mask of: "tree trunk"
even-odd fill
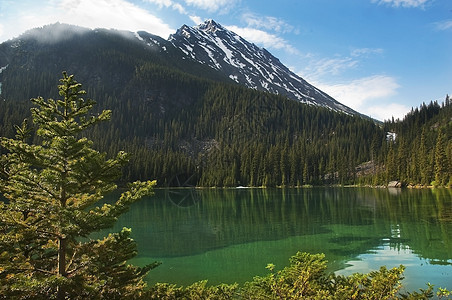
[[[59,237],[58,256],[58,275],[61,276],[65,277],[67,276],[66,269],[66,246],[67,242],[65,237],[61,237],[60,239]],[[59,286],[57,290],[57,299],[60,300],[65,299],[65,292],[64,287],[60,286]]]

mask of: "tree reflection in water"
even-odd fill
[[[399,190],[395,193],[386,189],[356,188],[265,189],[180,189],[157,189],[154,196],[134,204],[129,212],[118,221],[117,228],[131,227],[133,237],[138,243],[138,261],[161,260],[164,264],[152,272],[161,282],[171,278],[176,283],[190,283],[196,280],[204,279],[233,282],[243,278],[250,280],[252,276],[265,273],[264,267],[270,262],[280,266],[285,265],[289,257],[298,251],[325,253],[332,271],[343,268],[347,262],[385,247],[400,252],[404,249],[409,249],[417,259],[423,259],[428,264],[449,265],[452,258],[452,191],[447,189],[429,190]],[[169,269],[165,271],[165,265],[175,268],[180,264],[192,270],[180,279]],[[379,256],[378,266],[385,264],[384,256]]]

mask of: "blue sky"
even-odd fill
[[[91,28],[113,28],[134,31],[143,30],[166,38],[184,24],[196,25],[207,19],[212,19],[257,45],[266,48],[294,72],[343,103],[358,111],[378,119],[402,118],[411,108],[432,100],[444,101],[446,94],[452,94],[452,0],[280,0],[276,1],[258,0],[22,0],[0,0],[0,42],[16,37],[28,29],[57,22],[73,24]]]

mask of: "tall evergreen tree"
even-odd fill
[[[441,128],[438,133],[435,149],[435,181],[437,185],[444,186],[446,185],[449,178],[448,165],[449,163],[447,159],[445,143],[445,136]]]
[[[429,183],[430,174],[429,170],[430,168],[428,158],[428,152],[426,144],[426,133],[425,126],[422,130],[420,141],[420,145],[418,150],[419,154],[419,163],[420,179],[420,183],[424,185],[428,185],[430,182]]]
[[[82,98],[86,93],[73,77],[63,73],[59,90],[60,100],[37,98],[31,100],[37,107],[32,108],[33,121],[37,128],[40,144],[27,144],[30,131],[25,123],[17,129],[16,139],[0,138],[1,145],[6,151],[0,158],[0,191],[8,201],[0,202],[0,295],[6,298],[28,299],[137,298],[145,285],[143,278],[155,264],[140,268],[125,263],[136,254],[136,245],[130,237],[130,230],[126,228],[99,240],[89,237],[92,233],[112,226],[116,219],[136,200],[151,193],[154,181],[136,182],[113,204],[98,204],[105,194],[117,188],[115,182],[127,160],[127,153],[119,152],[112,160],[92,148],[92,142],[83,136],[84,132],[99,122],[110,119],[111,112],[106,110],[98,115],[88,114],[95,104],[94,100]]]

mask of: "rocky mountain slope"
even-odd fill
[[[95,73],[90,77],[104,80],[107,75],[96,74],[97,60],[87,63],[83,61],[93,56],[98,49],[109,47],[114,59],[119,51],[128,56],[127,60],[136,65],[126,65],[122,62],[111,62],[112,67],[121,63],[121,67],[103,71],[110,72],[108,79],[119,85],[130,77],[129,71],[146,60],[157,61],[191,74],[216,80],[236,82],[249,88],[285,96],[299,102],[323,107],[353,115],[359,114],[334,99],[291,71],[269,52],[246,40],[212,20],[208,20],[200,25],[192,27],[184,25],[166,40],[146,32],[131,32],[100,29],[94,30],[63,24],[54,24],[31,30],[21,36],[0,45],[0,83],[7,72],[8,67],[16,62],[29,68],[37,67],[43,69],[66,67],[64,50],[76,55],[76,61],[70,62],[71,66],[76,64],[89,65],[92,70],[84,68],[83,73]],[[100,57],[98,61],[104,61],[106,57]],[[58,74],[62,70],[55,70]]]
[[[291,71],[268,51],[251,43],[212,20],[207,21],[195,27],[183,26],[174,34],[170,36],[169,41],[183,52],[186,56],[221,72],[238,83],[254,89],[267,91],[276,94],[284,95],[290,98],[304,103],[328,107],[334,110],[352,114],[356,114],[356,112],[338,102]]]

